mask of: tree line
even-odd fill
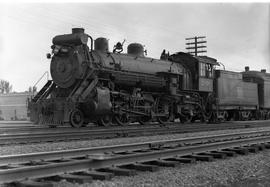
[[[8,81],[4,80],[0,80],[0,93],[5,94],[3,93],[8,93],[12,92],[12,86]]]
[[[4,94],[11,93],[12,91],[12,86],[8,81],[1,79],[0,80],[0,94]],[[26,92],[35,92],[33,93],[37,92],[37,87],[35,86],[30,86]]]

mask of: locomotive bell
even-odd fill
[[[139,43],[133,43],[129,44],[127,48],[128,54],[138,56],[144,57],[144,49],[143,45],[142,45]]]
[[[103,52],[108,52],[109,47],[108,42],[109,41],[105,38],[102,37],[98,38],[97,38],[94,43],[94,47],[96,51],[97,50]]]

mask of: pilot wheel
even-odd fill
[[[77,109],[73,110],[70,114],[70,120],[71,126],[77,128],[82,127],[84,122],[84,118],[83,114],[80,110]]]

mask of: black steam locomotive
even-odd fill
[[[112,53],[108,51],[108,40],[104,38],[98,38],[94,41],[82,28],[73,28],[71,34],[59,35],[53,38],[52,53],[46,56],[52,60],[50,68],[52,79],[48,81],[29,103],[30,119],[35,123],[55,125],[69,123],[74,127],[80,127],[90,122],[103,126],[108,126],[113,124],[126,125],[132,122],[138,122],[142,124],[155,121],[161,124],[174,121],[178,118],[181,122],[198,120],[205,121],[230,120],[230,119],[241,120],[256,118],[257,119],[266,119],[270,117],[270,75],[265,72],[249,71],[247,67],[245,72],[239,73],[219,70],[215,70],[215,66],[219,65],[216,59],[204,56],[199,57],[181,52],[170,55],[163,52],[160,59],[145,57],[145,52],[142,44],[134,43],[128,45],[127,54],[122,54],[123,45],[117,42]],[[90,50],[87,44],[89,38],[91,41]]]

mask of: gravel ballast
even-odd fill
[[[238,187],[270,186],[270,151],[268,150],[255,154],[251,153],[245,156],[238,156],[233,158],[229,158],[221,160],[216,160],[212,162],[198,162],[194,164],[183,164],[178,167],[172,168],[166,168],[162,167],[158,172],[138,172],[138,174],[132,177],[115,177],[110,181],[95,181],[91,183],[79,185],[80,184],[74,184],[64,181],[55,184],[55,186],[60,187],[66,186],[69,187],[73,186],[82,187],[96,187],[100,186],[105,187],[142,187],[160,187],[167,186],[165,187],[193,186],[206,187],[210,186],[219,187],[225,187],[229,186]]]
[[[82,185],[69,183],[64,181],[54,184],[59,187],[66,186],[73,186],[84,187],[88,186],[92,187],[103,186],[120,186],[124,187],[129,186],[147,187],[166,186],[170,187],[179,186],[270,186],[270,151],[267,150],[256,154],[251,153],[246,156],[238,156],[234,158],[229,158],[222,160],[216,160],[212,162],[198,162],[195,164],[183,164],[175,168],[162,168],[157,172],[138,172],[137,176],[129,177],[115,177],[110,181],[95,181],[90,184],[84,184]],[[153,136],[135,137],[108,139],[101,139],[82,141],[59,142],[49,143],[40,143],[20,145],[11,145],[1,146],[0,151],[0,155],[22,154],[58,150],[62,150],[110,145],[158,140],[163,140],[188,137],[214,135],[228,133],[246,132],[260,130],[270,130],[270,127],[264,128],[239,129],[214,131],[191,133]]]

